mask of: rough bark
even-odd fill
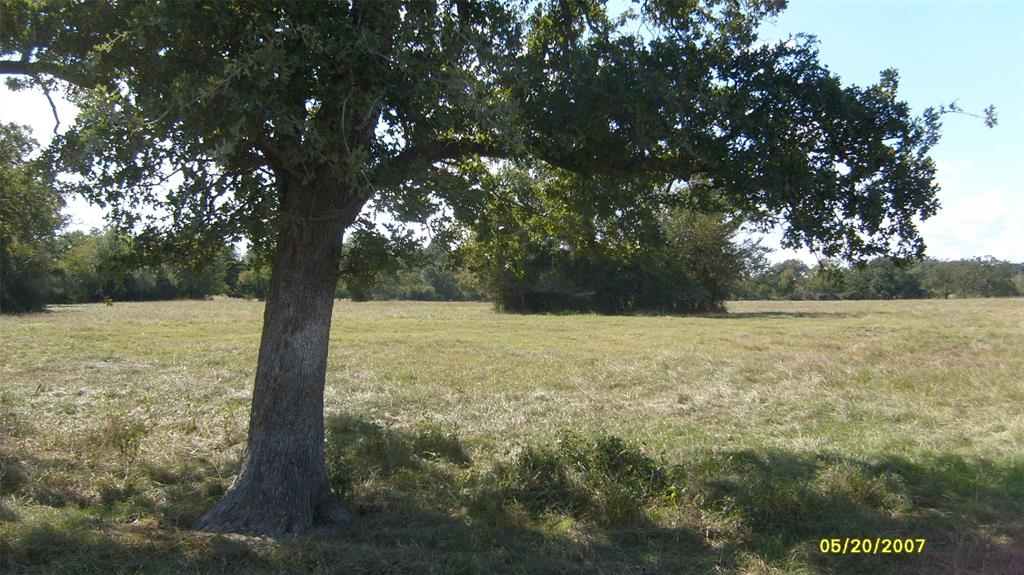
[[[332,494],[325,470],[323,400],[332,310],[343,234],[354,215],[330,216],[329,208],[310,195],[289,198],[298,209],[286,210],[291,216],[278,237],[266,307],[251,409],[247,450],[239,475],[220,501],[193,526],[198,530],[277,536],[296,534],[348,523],[348,516]]]

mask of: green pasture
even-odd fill
[[[1024,302],[1018,299],[843,302],[735,302],[726,314],[693,317],[499,314],[476,303],[336,303],[326,393],[328,463],[332,482],[355,518],[348,531],[284,540],[198,534],[187,528],[229,485],[241,462],[262,317],[259,301],[218,300],[54,307],[47,313],[0,317],[0,572],[74,573],[353,573],[848,573],[1024,573]],[[925,538],[921,554],[842,555],[821,553],[821,538]]]

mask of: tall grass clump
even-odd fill
[[[564,433],[554,442],[528,445],[509,462],[499,464],[488,481],[498,497],[510,503],[520,505],[530,513],[556,513],[591,519],[601,524],[635,523],[644,519],[646,505],[658,498],[668,497],[672,491],[674,473],[663,461],[648,454],[640,447],[613,435],[604,434],[589,436],[573,433]]]

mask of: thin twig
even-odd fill
[[[35,81],[42,89],[51,109],[55,124],[52,132],[56,135],[59,133],[60,121],[57,108],[51,95],[48,83],[41,80],[39,76],[34,74],[32,77]]]

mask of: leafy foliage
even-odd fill
[[[250,251],[243,258],[243,268],[239,273],[231,294],[236,296],[260,299],[266,299],[269,290],[270,276],[269,265],[262,261]]]
[[[0,71],[26,75],[16,83],[62,83],[82,111],[77,125],[54,145],[62,168],[85,177],[70,188],[110,208],[123,229],[138,230],[153,248],[169,249],[166,237],[191,250],[245,237],[262,244],[290,222],[330,216],[352,222],[368,198],[399,220],[423,220],[447,206],[470,219],[480,199],[465,161],[475,157],[538,159],[575,173],[649,183],[706,179],[732,205],[758,224],[786,223],[786,243],[817,247],[828,256],[855,257],[883,253],[917,257],[923,248],[915,223],[936,211],[934,166],[926,152],[936,142],[941,115],[954,109],[930,109],[917,119],[897,96],[898,74],[888,69],[872,87],[845,86],[819,62],[813,37],[801,36],[772,45],[758,42],[756,26],[785,6],[783,2],[734,3],[657,0],[616,16],[601,2],[539,2],[527,8],[496,2],[451,2],[405,4],[399,2],[266,4],[206,3],[9,2],[0,43]],[[577,189],[605,211],[630,207],[642,193],[632,185]]]
[[[481,182],[489,200],[476,211],[470,237],[463,250],[471,268],[481,277],[500,309],[522,312],[576,310],[608,313],[644,311],[693,312],[719,310],[731,287],[759,252],[755,243],[734,241],[741,220],[722,213],[700,213],[682,206],[695,195],[667,186],[661,189],[635,187],[634,204],[611,212],[582,199],[605,193],[616,193],[609,182],[576,176],[566,171],[541,166],[511,167],[487,175]],[[579,188],[594,188],[592,193],[579,192]],[[663,207],[669,200],[675,207]]]
[[[52,265],[54,289],[47,303],[76,303],[106,301],[135,301],[169,299],[202,299],[211,295],[228,293],[236,285],[242,264],[234,254],[233,248],[226,247],[204,258],[183,258],[179,261],[157,265],[138,260],[131,239],[109,227],[104,230],[94,230],[88,234],[81,232],[69,232],[58,239],[58,254]]]
[[[341,266],[341,277],[347,294],[354,301],[366,301],[371,299],[371,290],[381,275],[396,274],[403,266],[418,259],[419,254],[415,240],[408,235],[398,242],[390,241],[389,237],[368,226],[357,229],[352,233],[344,247]]]
[[[52,172],[39,161],[30,157],[37,147],[28,130],[15,124],[0,124],[0,310],[7,312],[21,312],[41,309],[51,296],[53,279],[50,275],[55,248],[56,235],[65,222],[60,212],[65,203],[54,187]]]
[[[926,260],[919,265],[922,286],[936,297],[948,298],[953,295],[960,297],[1009,297],[1024,295],[1024,285],[1021,281],[1024,276],[1024,264],[1001,261],[990,257],[984,258],[976,258],[952,261]]]
[[[488,297],[478,278],[465,265],[461,258],[442,247],[435,241],[423,249],[416,248],[379,269],[372,277],[372,283],[360,284],[363,299],[374,300],[457,301],[479,301]],[[355,281],[343,274],[336,293],[337,297],[346,297],[358,301],[348,286]]]

